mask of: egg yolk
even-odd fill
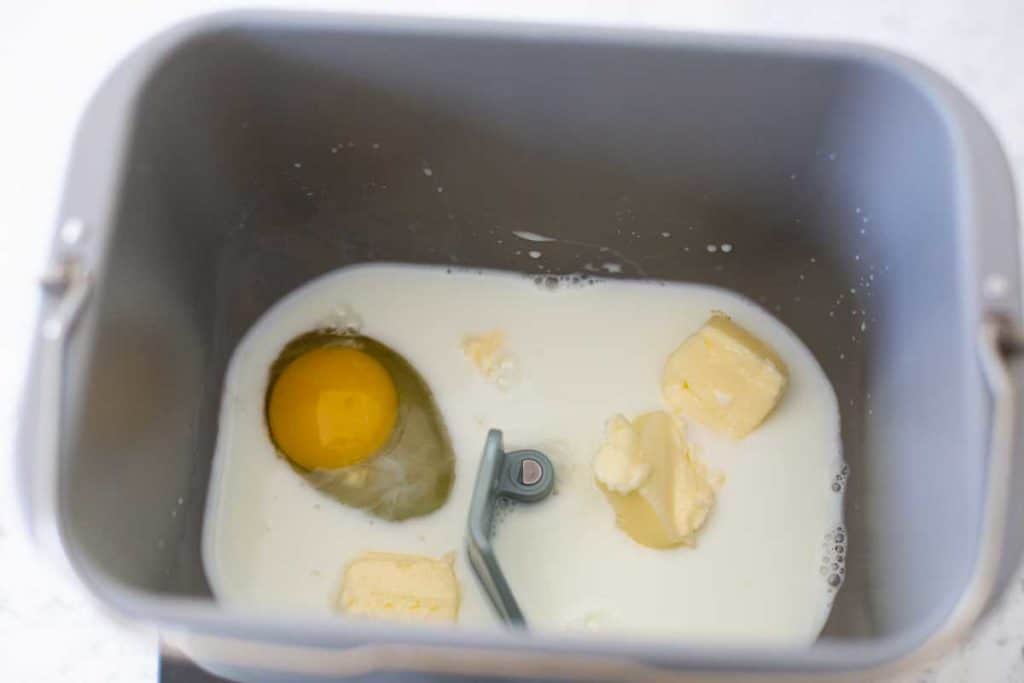
[[[321,347],[305,353],[286,366],[273,384],[268,401],[267,414],[271,436],[277,446],[290,460],[307,469],[335,469],[359,463],[375,455],[389,439],[397,421],[398,405],[397,391],[389,373],[376,359],[361,350],[342,346]]]

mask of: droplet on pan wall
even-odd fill
[[[983,289],[985,296],[992,299],[1001,297],[1005,295],[1009,288],[1008,282],[1006,278],[1000,274],[989,274],[985,279],[983,283]]]

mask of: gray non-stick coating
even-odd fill
[[[997,271],[1009,285],[1001,307],[1017,317],[1016,217],[1005,163],[989,130],[962,98],[931,74],[897,58],[859,49],[643,34],[344,20],[271,18],[231,18],[166,36],[137,54],[102,90],[82,126],[62,215],[84,215],[95,225],[97,291],[72,350],[69,435],[61,476],[65,544],[90,586],[132,588],[134,597],[209,598],[199,541],[224,369],[239,336],[276,300],[312,278],[348,264],[388,261],[494,268],[537,274],[580,272],[610,260],[624,265],[619,277],[710,283],[741,292],[774,313],[810,347],[835,386],[842,410],[842,439],[850,471],[845,512],[849,543],[846,578],[827,626],[824,642],[864,644],[925,633],[939,623],[962,588],[973,558],[986,450],[987,401],[974,354],[984,276]],[[512,233],[524,230],[558,238],[534,261]]]

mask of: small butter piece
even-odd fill
[[[409,622],[455,623],[459,608],[459,589],[453,566],[454,556],[449,554],[440,559],[414,555],[378,552],[367,552],[350,563],[344,574],[338,605],[344,613]]]
[[[484,378],[502,388],[507,388],[517,379],[518,369],[515,358],[506,351],[504,334],[500,329],[478,335],[468,335],[463,338],[462,345],[463,352],[466,357]]]
[[[619,414],[609,420],[607,442],[595,459],[595,476],[615,511],[618,525],[637,542],[653,548],[666,548],[681,545],[693,546],[715,501],[715,490],[721,482],[720,477],[710,476],[705,466],[694,458],[685,441],[681,430],[667,413],[659,411],[639,416],[631,423]],[[644,468],[647,473],[639,484],[629,489]],[[612,453],[624,453],[611,467]]]
[[[615,415],[607,421],[605,443],[595,456],[593,464],[594,474],[597,480],[608,490],[624,494],[631,492],[637,488],[647,479],[651,472],[651,464],[647,462],[640,447],[638,435],[626,418],[621,415]]]
[[[744,437],[763,422],[779,402],[787,384],[787,368],[774,350],[723,314],[715,313],[699,331],[684,341],[669,357],[662,378],[663,397],[668,408],[676,416],[691,419],[716,431],[737,439]]]

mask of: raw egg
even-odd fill
[[[276,449],[315,487],[339,501],[388,520],[398,520],[428,514],[442,505],[449,495],[454,477],[454,457],[447,431],[428,385],[414,368],[394,350],[368,337],[320,331],[299,336],[287,345],[272,366],[265,408],[267,426]]]
[[[368,353],[352,347],[336,345],[321,347],[307,352],[295,359],[282,370],[270,393],[267,412],[270,431],[279,448],[290,460],[307,469],[334,469],[359,463],[375,455],[388,440],[396,425],[398,410],[397,391],[388,371]]]

